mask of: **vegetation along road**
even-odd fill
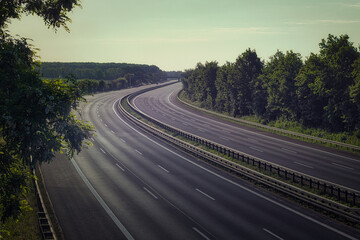
[[[83,119],[91,122],[96,127],[96,134],[92,140],[94,146],[84,150],[71,161],[55,161],[42,166],[45,182],[64,233],[65,239],[240,239],[356,239],[358,232],[318,215],[312,211],[262,190],[251,184],[232,176],[155,139],[125,120],[118,111],[116,106],[119,99],[135,89],[98,94],[88,98],[88,104],[83,106],[81,113]],[[181,86],[178,84],[150,92],[149,95],[156,94],[155,101],[165,98],[166,104],[169,94]],[[165,106],[150,102],[152,109]],[[140,97],[134,101],[144,102]],[[203,125],[202,130],[210,129]],[[56,168],[51,166],[56,163]]]

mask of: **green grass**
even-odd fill
[[[185,138],[177,134],[164,129],[158,126],[156,126],[157,129],[179,139],[210,152],[216,155],[237,163],[243,166],[254,170],[264,174],[273,178],[292,185],[304,190],[312,193],[340,203],[345,205],[349,207],[355,207],[346,202],[337,199],[314,188],[309,187],[293,181],[289,178],[285,179],[284,177],[277,175],[277,173],[271,172],[268,170],[260,169],[256,166],[240,161],[229,156],[225,154],[209,148],[198,143]],[[309,204],[275,189],[262,184],[255,181],[247,178],[246,176],[238,175],[240,177],[256,185],[266,189],[279,195],[285,198],[287,198],[298,203],[299,204],[314,210],[328,216],[353,228],[360,229],[360,224],[350,221],[344,218],[330,212],[328,212],[313,205]],[[123,106],[132,114],[136,115],[136,118],[147,123],[151,123],[145,119],[132,110],[125,100],[123,101]],[[360,204],[357,201],[356,205]],[[151,125],[155,125],[152,122]]]
[[[166,130],[150,122],[142,117],[133,110],[127,103],[127,101],[123,101],[123,105],[126,110],[127,111],[138,119],[157,128],[159,130],[188,143],[221,157],[250,169],[254,170],[261,173],[271,177],[299,188],[315,194],[320,195],[331,200],[333,200],[349,207],[352,206],[346,202],[333,197],[327,194],[325,194],[320,190],[303,185],[297,182],[293,182],[290,178],[285,179],[285,177],[281,176],[274,172],[270,172],[269,170],[260,169],[256,166],[254,166],[233,158],[225,154],[209,148],[194,141],[190,140],[175,133]],[[360,205],[357,202],[356,205]]]
[[[257,116],[244,116],[238,119],[250,121],[251,122],[263,124],[268,126],[311,136],[344,143],[357,146],[360,146],[360,132],[343,132],[335,133],[327,131],[323,129],[313,128],[308,128],[297,122],[293,122],[279,119],[281,120],[274,121],[264,124],[264,120]],[[330,147],[337,149],[348,151],[355,153],[360,153],[360,151],[329,143],[320,142],[320,141],[297,136],[276,131],[247,124],[242,122],[236,121],[236,119],[228,119],[229,115],[226,113],[218,112],[211,110],[214,114],[207,112],[203,112],[209,115],[215,116],[222,119],[239,124],[261,129],[261,130],[285,136],[307,142],[314,143],[325,146]],[[183,101],[196,107],[202,108],[209,111],[210,110],[204,108],[203,103],[195,101],[195,103],[187,98],[183,91],[179,94],[179,98]],[[222,117],[216,114],[221,114],[224,116]]]
[[[346,143],[351,145],[360,146],[360,136],[358,132],[343,132],[335,133],[329,132],[323,129],[313,128],[308,128],[304,126],[297,122],[292,122],[284,120],[276,120],[278,121],[273,121],[266,124],[269,126],[278,128],[291,131],[308,135],[312,136],[326,139],[334,141]],[[261,123],[261,119],[255,116],[248,116],[240,118],[242,119],[254,122]]]
[[[26,196],[26,200],[27,200],[30,207],[25,210],[21,215],[18,220],[11,218],[6,221],[3,225],[3,229],[9,232],[9,234],[3,233],[3,238],[1,239],[8,240],[41,240],[42,238],[39,228],[37,213],[38,211],[37,205],[37,201],[35,197],[35,190],[33,182],[29,180],[28,187],[28,191]]]

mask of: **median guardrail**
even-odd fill
[[[261,159],[256,158],[251,156],[218,144],[170,126],[152,118],[131,106],[127,96],[120,101],[127,99],[129,106],[140,115],[149,121],[175,134],[179,135],[215,150],[226,154],[238,160],[248,163],[261,169],[266,169],[274,173],[281,177],[321,191],[322,193],[335,197],[334,199],[345,201],[351,205],[351,207],[345,205],[317,194],[315,194],[285,182],[266,175],[260,172],[243,166],[234,162],[218,156],[163,132],[141,121],[130,114],[122,107],[120,102],[118,107],[123,116],[140,127],[148,132],[169,142],[208,161],[226,168],[232,171],[292,196],[311,204],[331,212],[342,216],[350,220],[360,222],[360,210],[356,207],[359,205],[360,195],[358,191],[323,180],[306,175]]]
[[[307,191],[277,179],[273,178],[254,170],[248,168],[218,156],[177,138],[161,131],[139,120],[126,111],[119,102],[119,109],[123,116],[141,128],[157,137],[158,137],[181,148],[186,151],[204,159],[210,162],[221,166],[236,173],[275,189],[301,200],[323,209],[341,216],[351,221],[360,222],[360,212],[358,208],[350,207]],[[159,126],[169,131],[168,126]],[[191,136],[192,140],[194,140],[194,136]],[[139,110],[132,109],[137,112]],[[356,194],[357,198],[358,194]]]
[[[127,96],[119,101],[118,108],[121,114],[138,126],[151,134],[177,146],[188,152],[214,164],[221,166],[231,171],[272,188],[303,201],[343,217],[351,221],[360,222],[360,209],[355,207],[350,207],[332,200],[310,192],[290,184],[266,175],[255,170],[243,166],[234,162],[218,156],[175,137],[151,126],[133,116],[122,107],[121,102],[126,98],[128,102],[128,96]],[[359,197],[359,191],[354,190],[343,187],[355,195],[357,200]],[[159,126],[171,132],[172,127],[165,124],[164,126],[159,122]],[[192,136],[187,133],[191,140],[194,140],[196,136]],[[142,115],[139,110],[132,107],[133,110]],[[275,165],[271,164],[274,170]],[[340,188],[343,186],[336,185]],[[251,163],[250,158],[248,158]]]

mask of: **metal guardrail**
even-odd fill
[[[219,165],[236,173],[292,196],[311,204],[346,218],[353,221],[360,222],[360,210],[354,207],[350,207],[310,192],[246,167],[211,153],[163,132],[139,120],[127,112],[121,105],[121,101],[127,99],[129,106],[136,112],[148,120],[171,132],[179,135],[215,150],[219,150],[229,156],[235,156],[242,161],[248,162],[254,166],[258,166],[260,168],[264,168],[276,173],[281,177],[288,177],[294,181],[298,181],[304,185],[308,182],[308,185],[320,190],[327,194],[336,192],[339,199],[344,199],[351,204],[352,202],[356,207],[360,199],[360,193],[355,190],[306,175],[254,157],[245,154],[191,134],[160,122],[132,107],[127,96],[120,100],[118,108],[123,115],[132,122],[146,131],[171,143],[195,155],[215,164]]]
[[[349,149],[358,150],[360,151],[360,146],[357,146],[340,142],[321,138],[320,137],[316,137],[305,134],[295,132],[282,129],[265,125],[263,124],[253,122],[229,116],[212,111],[192,105],[180,99],[179,95],[178,94],[177,98],[181,103],[190,107],[210,114],[229,119],[243,123],[257,127],[274,131],[274,132],[278,132],[306,139],[309,139],[324,143],[332,144],[337,146],[341,146]]]
[[[39,186],[38,182],[35,178],[34,182],[35,186],[36,199],[37,197],[39,212],[37,213],[38,219],[38,221],[43,240],[55,240],[57,239],[54,233],[54,230],[46,209],[44,202]]]

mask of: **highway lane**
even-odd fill
[[[112,218],[103,213],[93,217],[92,222],[85,221],[90,231],[97,232],[96,237],[90,234],[85,238],[73,238],[63,226],[64,235],[71,239],[97,239],[108,224],[109,229],[106,239],[125,239],[123,231],[116,224],[117,220],[134,239],[321,239],[356,239],[357,233],[303,208],[255,187],[180,152],[146,135],[123,120],[114,109],[114,102],[127,91],[91,96],[82,111],[82,117],[92,123],[96,128],[97,132],[93,139],[94,146],[75,156],[74,166],[78,166],[90,185],[103,200],[102,208],[104,203],[113,213]],[[54,200],[55,212],[72,210],[58,217],[61,224],[68,221],[77,213],[82,215],[85,220],[89,217],[89,210],[85,206],[80,209],[73,207],[73,202],[63,202]],[[44,176],[47,186],[54,186],[57,178],[62,178],[61,174],[50,165],[44,171]],[[73,195],[90,195],[88,190],[75,186],[71,188],[64,187],[61,198],[68,194]],[[49,188],[49,194],[53,197],[58,190]],[[95,207],[94,198],[89,197],[89,201]],[[82,204],[75,204],[80,208]],[[80,192],[74,192],[74,188]],[[75,203],[77,198],[73,196]],[[86,231],[84,226],[81,230]]]
[[[177,84],[147,92],[133,99],[133,105],[145,113],[163,122],[178,128],[238,150],[253,156],[273,162],[278,164],[313,176],[358,190],[360,190],[360,159],[359,155],[347,153],[305,143],[291,139],[236,124],[227,122],[189,109],[176,102],[176,94],[181,88],[181,82]]]

